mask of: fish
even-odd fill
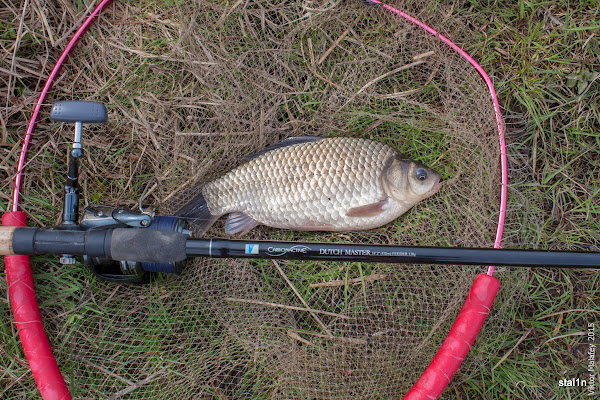
[[[260,225],[283,229],[307,231],[353,231],[374,229],[393,221],[421,201],[437,193],[441,189],[440,174],[419,162],[411,160],[385,143],[361,138],[304,136],[288,138],[249,157],[248,161],[217,179],[200,186],[198,194],[176,213],[182,217],[191,219],[201,237],[221,216],[228,214],[224,229],[228,235],[243,234]]]

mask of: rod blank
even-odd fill
[[[204,239],[188,239],[186,245],[187,257],[245,258],[276,259],[376,262],[409,264],[440,264],[487,265],[525,267],[561,267],[584,268],[600,268],[600,253],[594,252],[526,250],[438,247],[393,246],[299,242],[280,242]]]

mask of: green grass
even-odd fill
[[[523,114],[527,121],[526,132],[508,140],[526,145],[529,177],[518,189],[524,198],[533,199],[526,203],[526,215],[541,217],[539,224],[530,225],[523,223],[519,241],[546,248],[597,248],[600,244],[599,192],[600,178],[600,119],[597,111],[600,101],[600,84],[597,74],[600,68],[598,39],[591,34],[600,30],[599,2],[519,1],[489,4],[482,2],[469,1],[464,3],[459,15],[485,34],[486,40],[472,46],[474,54],[495,78],[501,99],[509,110]],[[598,274],[594,271],[554,270],[536,269],[530,271],[525,288],[526,296],[516,309],[517,326],[503,336],[505,352],[511,353],[496,369],[483,368],[455,388],[461,399],[576,399],[593,398],[581,387],[559,387],[558,379],[579,377],[588,380],[586,353],[589,342],[580,332],[586,332],[588,323],[595,324],[598,345],[599,301]],[[493,366],[504,354],[500,351],[490,362]],[[589,76],[592,69],[596,72],[595,78]]]

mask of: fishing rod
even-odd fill
[[[191,238],[187,219],[175,216],[155,215],[125,207],[91,206],[85,208],[79,221],[78,159],[82,156],[81,131],[84,123],[104,123],[107,119],[106,107],[100,103],[85,101],[62,101],[54,104],[51,114],[53,121],[75,122],[75,136],[70,154],[67,177],[64,192],[64,205],[62,223],[54,228],[0,227],[0,254],[34,255],[47,254],[61,255],[60,261],[64,264],[75,264],[75,255],[82,256],[87,267],[96,275],[105,280],[117,282],[146,282],[152,272],[180,273],[187,259],[197,257],[222,258],[242,258],[288,260],[348,261],[421,264],[487,265],[523,267],[600,268],[600,253],[578,251],[521,250],[453,247],[429,247],[307,242],[205,239]]]

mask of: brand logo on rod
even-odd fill
[[[306,254],[310,249],[310,247],[302,245],[294,245],[296,246],[286,247],[268,247],[267,251],[267,255],[274,256],[281,256],[287,253],[302,253]]]

